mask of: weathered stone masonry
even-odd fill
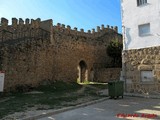
[[[121,41],[121,35],[117,33],[117,27],[111,27],[107,26],[106,29],[103,24],[102,27],[97,27],[97,32],[94,28],[91,33],[90,29],[86,34],[82,28],[79,32],[76,27],[72,30],[70,26],[65,27],[64,23],[62,25],[58,23],[56,26],[53,26],[52,20],[41,21],[40,19],[32,20],[26,19],[25,22],[20,18],[19,21],[15,18],[12,19],[12,25],[8,25],[8,20],[4,18],[1,19],[0,34],[0,69],[5,71],[5,90],[14,90],[18,86],[28,85],[31,86],[36,86],[43,81],[48,80],[56,80],[73,81],[77,81],[77,77],[82,83],[86,80],[93,80],[91,73],[92,71],[96,71],[97,76],[101,74],[100,69],[105,69],[106,65],[111,64],[111,58],[107,56],[106,52],[106,48],[110,41],[114,39]],[[94,78],[94,80],[103,81],[107,82],[108,78],[100,80]],[[115,74],[119,73],[119,71],[116,71]]]
[[[124,55],[125,71],[127,90],[128,92],[145,93],[152,93],[152,94],[156,93],[160,93],[160,48],[158,45],[157,47],[153,47],[141,49],[132,50],[124,51]],[[153,80],[151,81],[145,81],[147,82],[142,81],[141,75],[141,71],[152,71],[153,75]]]

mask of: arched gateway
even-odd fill
[[[78,68],[78,81],[82,83],[88,80],[88,74],[87,65],[85,61],[83,60],[82,59],[79,63]]]

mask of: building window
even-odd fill
[[[144,82],[153,82],[153,72],[151,71],[141,71],[141,81]]]
[[[148,24],[139,25],[138,27],[139,31],[139,36],[143,36],[151,34],[150,33],[150,23],[146,23]]]
[[[137,0],[137,6],[139,6],[143,5],[147,3],[147,0]]]

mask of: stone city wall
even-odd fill
[[[1,19],[0,34],[0,70],[5,71],[5,83],[4,87],[6,91],[10,91],[15,90],[17,87],[26,86],[24,85],[33,87],[37,86],[43,82],[48,80],[53,81],[57,80],[70,81],[76,81],[80,74],[78,70],[81,61],[85,62],[85,72],[87,80],[91,81],[91,70],[95,68],[94,64],[101,64],[99,63],[107,64],[111,63],[111,58],[107,56],[106,51],[107,46],[111,40],[116,39],[122,42],[122,36],[117,33],[117,27],[111,27],[111,29],[108,25],[106,29],[102,24],[102,28],[98,27],[97,32],[91,32],[85,33],[82,29],[79,31],[76,29],[72,30],[68,25],[65,29],[65,25],[58,24],[54,27],[52,20],[41,21],[40,19],[33,20],[26,19],[25,22],[20,18],[19,21],[15,18],[12,19],[12,25],[8,25],[8,20],[4,18]]]
[[[102,69],[97,69],[95,73],[95,76],[94,76],[97,82],[107,82],[112,81],[119,80],[120,76],[121,68],[100,68]]]

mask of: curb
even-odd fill
[[[98,103],[98,102],[102,102],[108,99],[109,99],[109,97],[105,97],[107,98],[104,98],[96,100],[82,104],[77,105],[75,106],[62,108],[57,110],[53,110],[52,112],[49,112],[45,114],[41,114],[29,117],[21,119],[24,120],[34,120],[49,116],[57,114],[63,112],[71,110],[78,108],[87,106]]]
[[[160,99],[160,94],[159,96],[153,95],[145,95],[139,94],[135,94],[131,93],[133,94],[128,93],[124,93],[124,96],[135,97],[147,98],[156,99]]]

